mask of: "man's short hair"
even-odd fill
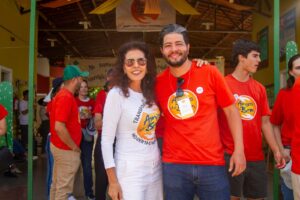
[[[162,28],[161,32],[160,30],[159,39],[159,44],[161,48],[163,45],[164,37],[168,34],[173,33],[177,33],[182,35],[185,43],[188,44],[189,44],[189,39],[188,34],[186,28],[180,25],[176,24],[169,24]]]
[[[24,91],[23,92],[23,97],[26,96],[28,96],[28,92],[30,91],[26,90]]]
[[[232,67],[236,67],[238,65],[239,61],[238,56],[240,55],[246,58],[251,51],[255,51],[260,53],[261,51],[261,50],[258,44],[252,41],[244,39],[237,39],[233,44],[232,52],[231,65]]]

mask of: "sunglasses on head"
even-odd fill
[[[136,61],[138,64],[138,65],[143,66],[145,66],[147,63],[147,59],[145,58],[139,58],[137,59],[125,59],[125,60],[124,62],[126,66],[131,67],[135,64]]]
[[[184,79],[179,77],[178,79],[177,77],[177,86],[176,93],[176,97],[182,97],[184,94],[184,92],[182,88],[181,88],[184,83]]]

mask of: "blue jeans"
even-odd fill
[[[281,190],[283,197],[284,200],[294,200],[293,194],[293,190],[287,187],[283,180],[282,179],[281,177]]]
[[[179,164],[163,163],[163,180],[164,186],[165,200],[193,200],[196,193],[201,200],[230,200],[230,193],[228,180],[227,175],[225,170],[225,166],[219,166],[197,165]]]
[[[85,191],[85,195],[89,197],[92,196],[94,196],[93,189],[93,185],[92,166],[92,155],[94,140],[90,142],[88,142],[83,139],[82,138],[81,145],[81,160],[83,171],[84,187]]]
[[[47,189],[46,193],[47,195],[47,199],[49,199],[50,195],[50,191],[52,180],[53,164],[54,163],[53,156],[50,150],[50,135],[48,134],[46,142],[45,150],[47,157],[47,168],[46,185]]]

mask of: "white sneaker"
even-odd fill
[[[96,198],[94,197],[87,197],[87,200],[96,200]]]
[[[76,200],[76,199],[73,195],[69,195],[67,200]]]
[[[22,172],[22,171],[16,167],[15,166],[12,170],[11,168],[11,172],[19,174],[23,173]]]

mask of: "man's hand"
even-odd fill
[[[233,176],[237,176],[241,174],[246,168],[246,161],[244,153],[237,152],[233,152],[233,153],[230,159],[229,168],[229,172],[231,172],[233,171],[232,176],[233,178]],[[234,169],[234,172],[233,170]]]
[[[112,200],[122,200],[123,198],[123,196],[120,184],[117,182],[113,183],[110,183],[108,189],[108,193]]]
[[[200,59],[196,58],[198,59],[193,59],[193,61],[196,61],[196,66],[199,67],[203,67],[201,66],[205,65],[209,64],[209,62],[205,60]]]
[[[275,152],[273,152],[275,161],[276,161],[276,165],[275,166],[279,169],[281,169],[285,167],[286,163],[286,162],[280,151],[279,150]]]
[[[290,149],[285,149],[281,150],[281,153],[286,163],[290,161],[291,160],[290,153]]]
[[[72,150],[76,152],[81,153],[81,149],[75,145],[76,147],[75,146]]]

